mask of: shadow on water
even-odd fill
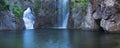
[[[107,34],[98,32],[94,32],[79,30],[71,30],[55,29],[35,29],[37,30],[32,30],[16,31],[0,31],[0,48],[120,48],[120,40],[119,36],[120,36],[119,34]]]

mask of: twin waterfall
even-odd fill
[[[59,12],[58,17],[58,22],[57,27],[54,28],[66,29],[67,27],[69,15],[69,0],[59,0],[58,3],[59,3],[58,6],[58,14]],[[26,29],[34,29],[35,17],[32,12],[30,8],[29,7],[24,11],[23,18],[23,19]]]

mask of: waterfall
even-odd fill
[[[59,16],[58,19],[59,17],[58,22],[58,28],[67,28],[68,21],[69,15],[69,0],[59,0],[58,9],[59,7],[58,12],[59,12]]]
[[[34,29],[33,24],[34,26],[34,21],[35,17],[34,17],[32,12],[30,8],[29,7],[24,11],[23,15],[23,19],[25,26],[26,29]]]

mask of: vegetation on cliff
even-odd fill
[[[71,7],[73,12],[79,11],[78,10],[78,8],[82,8],[80,10],[84,11],[82,13],[83,16],[87,15],[86,14],[86,9],[88,5],[88,0],[71,0],[71,2],[70,7]]]
[[[18,22],[19,20],[22,15],[23,11],[21,7],[16,4],[15,4],[12,10],[12,11],[16,18]]]
[[[71,5],[70,3],[71,8],[74,8],[75,9],[77,5],[84,7],[87,7],[88,3],[88,0],[71,0]]]
[[[10,5],[9,6],[9,2],[8,4],[5,0],[1,0],[0,3],[0,10],[8,10]]]

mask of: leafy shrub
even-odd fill
[[[15,15],[17,20],[19,20],[22,15],[23,11],[21,7],[16,4],[15,4],[12,10],[13,14]]]

